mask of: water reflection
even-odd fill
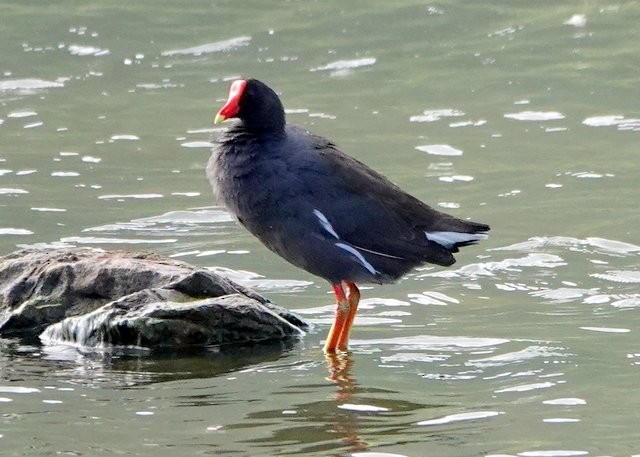
[[[338,442],[351,451],[367,450],[368,445],[360,436],[361,432],[359,429],[357,415],[348,412],[348,408],[341,407],[346,404],[352,404],[357,385],[356,379],[352,373],[352,370],[354,362],[351,353],[326,354],[326,358],[329,374],[327,379],[336,384],[337,390],[331,397],[336,404],[336,409],[334,410],[335,426],[333,432],[339,437]],[[340,409],[347,410],[346,412],[341,412]]]
[[[241,345],[217,346],[176,351],[153,351],[133,348],[85,349],[68,345],[34,347],[34,356],[40,356],[56,366],[57,376],[65,377],[82,384],[104,384],[128,387],[190,379],[214,378],[229,373],[280,360],[301,343],[298,339],[264,342],[258,345]]]
[[[272,372],[279,374],[278,379],[291,378],[294,372],[303,369],[309,371],[308,376],[290,380],[273,391],[271,396],[285,396],[290,402],[286,408],[270,408],[251,412],[241,423],[227,425],[226,431],[243,430],[252,437],[242,442],[268,450],[267,454],[274,455],[286,448],[286,454],[299,455],[346,456],[369,450],[383,442],[393,441],[411,427],[414,421],[409,418],[416,412],[433,406],[410,402],[400,396],[399,392],[375,387],[358,381],[354,370],[357,357],[350,353],[333,354],[325,357],[324,364],[318,362],[321,354],[317,353],[304,366],[285,364],[256,367],[261,373]],[[327,384],[316,382],[323,370],[326,374]],[[271,403],[276,400],[265,397],[263,403]]]

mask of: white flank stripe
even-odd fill
[[[333,227],[329,221],[326,217],[320,210],[314,208],[313,213],[317,218],[321,224],[325,231],[326,231],[336,238],[336,239],[340,239],[340,238],[335,231]]]
[[[367,252],[372,254],[389,258],[399,259],[401,260],[405,260],[405,258],[384,253],[364,248],[363,247],[354,245],[355,248],[359,250]]]
[[[361,253],[351,246],[344,243],[335,243],[336,246],[352,254],[370,273],[374,275],[378,273],[375,269],[364,257]]]
[[[467,233],[444,231],[437,231],[435,232],[424,232],[428,240],[433,241],[445,247],[450,248],[459,243],[465,243],[487,239],[488,235],[481,233]]]

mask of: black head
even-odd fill
[[[229,93],[229,97],[226,103],[220,110],[216,116],[215,123],[219,123],[229,118],[239,118],[242,122],[245,129],[256,134],[283,134],[285,125],[285,115],[283,106],[277,94],[267,85],[256,79],[248,79],[244,80],[237,80],[232,83]]]

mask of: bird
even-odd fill
[[[226,102],[215,116],[214,125],[229,119],[236,119],[214,142],[206,173],[219,204],[225,206],[235,219],[267,247],[293,265],[326,280],[331,284],[336,301],[335,317],[323,347],[326,355],[347,352],[350,333],[361,296],[358,284],[382,284],[395,282],[414,268],[427,263],[448,267],[455,262],[454,254],[462,247],[476,243],[487,238],[490,225],[461,219],[434,209],[406,192],[369,166],[341,151],[332,141],[286,122],[283,104],[275,91],[256,78],[233,80]]]

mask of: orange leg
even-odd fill
[[[334,293],[336,297],[337,305],[335,318],[324,346],[324,353],[334,353],[337,351],[346,351],[348,346],[349,333],[355,317],[360,297],[360,293],[357,287],[354,283],[343,281],[342,284],[333,284]],[[347,290],[346,296],[343,286],[343,283]]]
[[[324,345],[324,353],[335,353],[337,348],[340,337],[344,329],[344,326],[348,316],[349,310],[349,304],[343,288],[340,283],[332,284],[332,285],[336,299],[336,311],[335,318]]]
[[[345,281],[343,282],[347,289],[347,298],[349,309],[343,328],[338,341],[338,349],[345,351],[348,349],[348,341],[351,329],[357,310],[360,298],[360,292],[355,283]]]

